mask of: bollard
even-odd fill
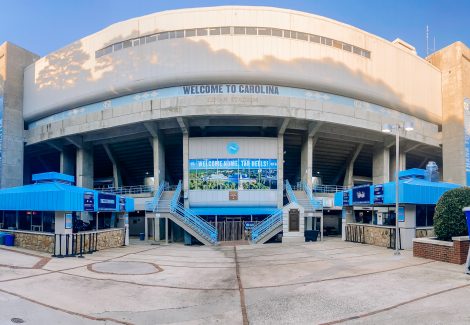
[[[59,234],[59,255],[57,257],[61,258],[65,257],[62,255],[62,234]]]
[[[83,245],[84,235],[82,234],[80,234],[80,255],[77,257],[82,258],[84,258],[83,253]]]

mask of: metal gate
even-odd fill
[[[239,218],[227,218],[217,222],[209,222],[217,229],[218,235],[218,241],[230,241],[249,240],[251,233],[251,227],[259,222],[246,221]]]

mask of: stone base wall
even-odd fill
[[[14,245],[18,247],[52,254],[54,249],[54,234],[49,234],[29,232],[11,231],[2,230],[2,232],[7,232],[12,234],[15,236]]]
[[[413,240],[413,256],[425,258],[448,263],[459,264],[464,264],[466,261],[469,249],[469,239],[468,235],[463,237],[453,237],[453,242],[440,241],[435,239],[427,238],[418,238]]]
[[[92,244],[92,248],[96,248],[98,250],[119,247],[124,245],[124,230],[125,229],[121,228],[109,230],[99,231],[96,236],[96,232],[77,233],[76,242],[77,250],[81,249],[80,248],[82,238],[83,240],[82,248],[86,253],[90,248],[90,243]],[[97,241],[95,244],[95,240]]]
[[[418,238],[431,237],[435,237],[434,228],[417,228],[416,231],[415,237]]]
[[[385,227],[380,227],[368,225],[347,224],[345,230],[349,232],[349,236],[346,236],[346,241],[357,242],[383,247],[390,247],[390,236],[391,228]]]

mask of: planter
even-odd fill
[[[462,236],[460,237],[452,237],[452,242],[442,241],[432,238],[417,238],[413,239],[413,256],[425,258],[448,263],[459,264],[464,264],[467,258],[469,247],[469,236]]]

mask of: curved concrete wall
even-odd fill
[[[389,42],[350,26],[325,18],[300,12],[273,8],[253,7],[215,7],[162,12],[118,23],[74,43],[39,60],[25,70],[24,119],[29,121],[78,106],[109,98],[144,90],[186,84],[217,83],[250,83],[273,84],[325,91],[375,103],[436,123],[441,123],[441,72],[419,57]],[[342,41],[370,51],[370,59],[332,47],[310,42],[270,36],[234,35],[206,36],[164,40],[125,49],[94,59],[96,51],[113,43],[162,31],[215,26],[249,26],[268,27],[306,32]]]

